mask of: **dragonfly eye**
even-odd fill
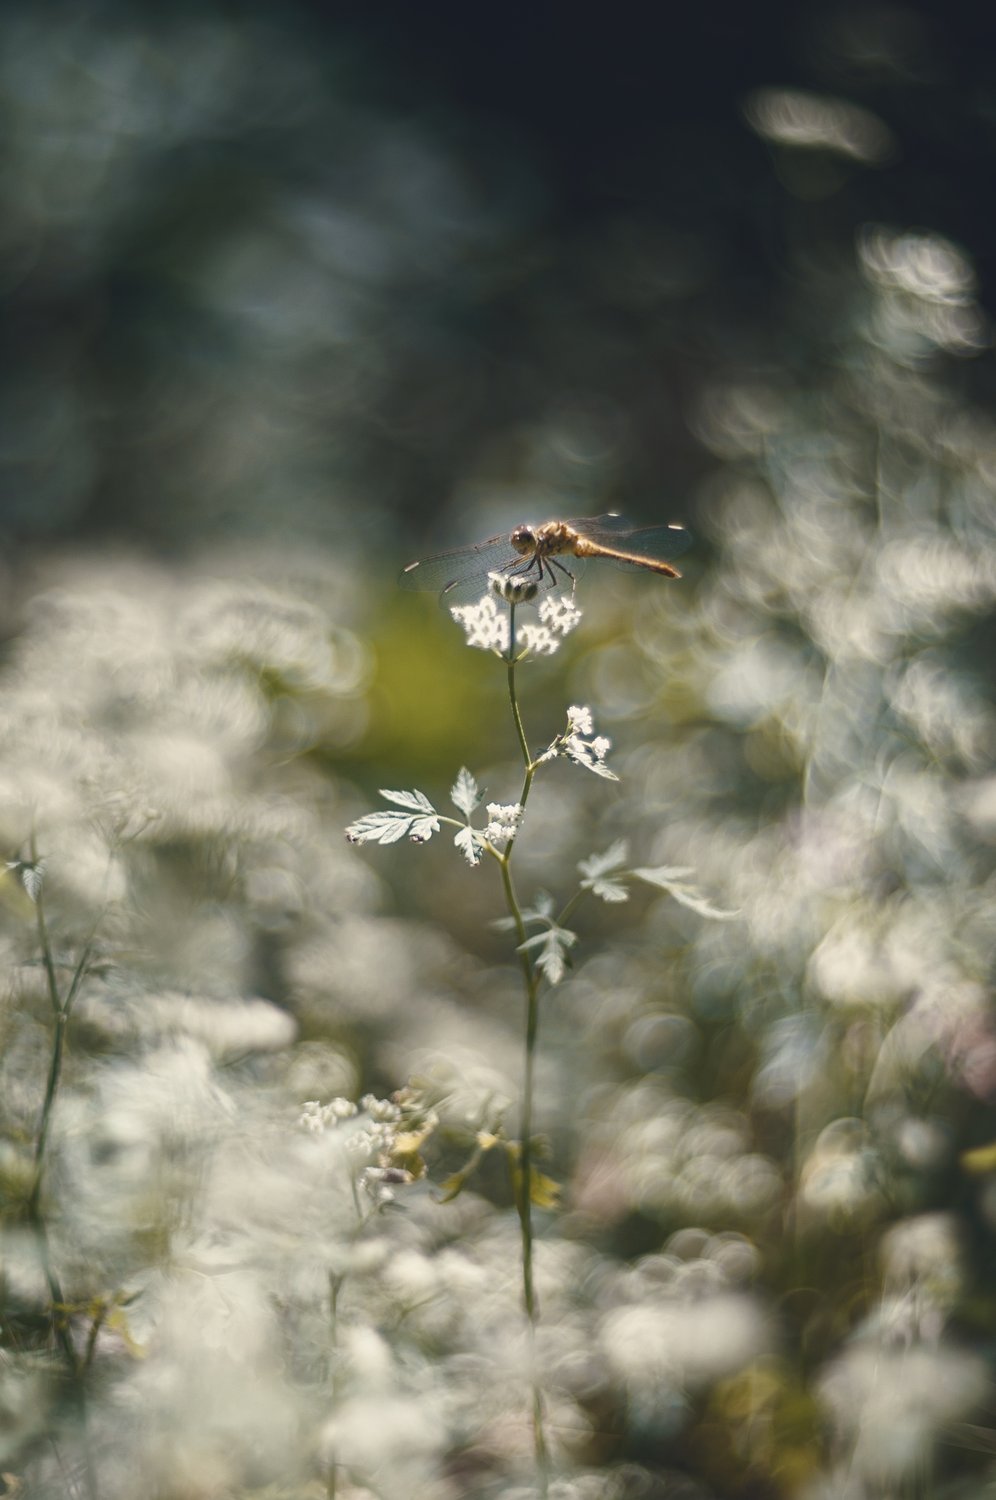
[[[524,555],[534,550],[536,545],[536,535],[532,528],[526,525],[516,527],[511,533],[509,540],[517,552]]]

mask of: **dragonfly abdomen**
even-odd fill
[[[600,557],[641,568],[666,577],[677,578],[681,576],[680,572],[669,563],[590,541],[579,534],[575,534],[574,555],[581,557]]]

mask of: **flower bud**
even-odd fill
[[[538,581],[534,578],[496,573],[490,573],[489,578],[492,590],[502,600],[510,604],[526,603],[536,598],[539,586]]]

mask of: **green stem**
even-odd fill
[[[532,1388],[532,1419],[535,1457],[540,1496],[547,1497],[548,1458],[542,1393],[537,1375],[536,1354],[536,1334],[539,1312],[534,1283],[532,1205],[534,1078],[539,1018],[539,978],[524,947],[527,933],[513,883],[510,864],[515,838],[513,833],[504,851],[498,856],[506,902],[514,927],[525,989],[526,1004],[521,1132],[518,1179],[515,1195],[521,1236],[523,1285],[523,1300],[528,1326],[530,1375]],[[510,607],[510,638],[507,671],[510,704],[526,772],[518,805],[525,807],[536,768],[530,756],[517,699],[515,677],[515,605]]]
[[[567,902],[559,914],[556,919],[556,925],[560,927],[564,926],[566,922],[582,899],[589,893],[585,888],[580,888]]]
[[[338,1314],[338,1303],[343,1277],[330,1271],[329,1278],[329,1295],[331,1346],[331,1392],[333,1411],[337,1409],[339,1397],[339,1377]],[[334,1451],[330,1457],[326,1488],[327,1500],[336,1500],[337,1492],[337,1463]]]
[[[515,653],[515,605],[510,605],[510,628],[509,651],[507,659],[507,678],[510,704],[524,763],[524,779],[518,802],[519,807],[524,811],[537,767],[530,755],[517,698],[515,675],[517,660]],[[501,857],[506,866],[510,859],[517,834],[513,832]],[[510,910],[514,916],[515,912],[510,904]],[[519,942],[525,940],[524,935]]]
[[[518,705],[515,684],[515,669],[517,662],[515,650],[515,604],[510,604],[509,646],[507,660],[507,676],[510,704],[521,751],[528,776],[532,766],[531,758]]]
[[[37,1215],[43,1183],[46,1151],[54,1107],[61,1080],[64,1059],[66,1031],[73,1007],[82,985],[94,948],[97,922],[93,927],[77,963],[64,1001],[60,999],[45,916],[43,892],[39,890],[35,904],[37,927],[54,1017],[54,1031],[53,1046],[35,1146],[35,1177],[28,1206],[31,1217]]]
[[[39,888],[34,899],[38,938],[54,1022],[53,1045],[34,1154],[35,1174],[26,1210],[35,1238],[41,1267],[52,1305],[52,1331],[66,1365],[72,1385],[73,1400],[78,1412],[83,1455],[83,1479],[88,1500],[97,1500],[98,1490],[95,1465],[89,1437],[87,1402],[84,1378],[93,1353],[99,1328],[96,1324],[83,1359],[78,1356],[72,1340],[68,1310],[60,1280],[53,1264],[47,1226],[41,1206],[46,1154],[53,1111],[61,1080],[65,1051],[66,1028],[92,956],[96,932],[102,913],[97,918],[82,951],[64,999],[60,996],[53,953],[46,920],[43,888]],[[30,846],[32,863],[38,864],[37,838],[32,831]]]

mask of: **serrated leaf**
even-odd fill
[[[435,808],[425,795],[416,789],[411,791],[394,791],[386,789],[380,789],[380,795],[389,801],[401,807],[423,814],[435,814]]]
[[[528,939],[520,946],[519,951],[530,951],[535,953],[535,965],[545,976],[551,985],[559,983],[567,969],[569,962],[568,953],[577,941],[577,935],[569,930],[553,926],[548,930]]]
[[[454,784],[450,792],[451,801],[468,819],[480,803],[482,795],[478,787],[476,780],[466,767],[462,767],[458,773]]]
[[[719,908],[694,888],[677,885],[670,889],[670,893],[676,901],[704,917],[716,920],[731,920],[737,918],[740,914],[739,910]]]
[[[716,920],[731,920],[740,915],[738,911],[719,908],[694,887],[684,883],[679,877],[692,873],[689,869],[669,869],[665,866],[652,869],[638,869],[631,872],[634,876],[668,893],[680,904],[704,917]]]
[[[35,862],[20,860],[6,861],[6,867],[16,875],[26,894],[33,903],[37,903],[43,885],[45,867],[43,859]]]
[[[470,827],[459,829],[454,838],[455,845],[461,850],[469,865],[474,866],[478,865],[482,857],[484,842],[480,834]]]
[[[580,861],[578,867],[582,874],[590,880],[613,871],[624,867],[628,858],[628,841],[623,838],[617,840],[604,851],[590,855],[587,859]]]
[[[662,866],[658,867],[644,867],[633,869],[630,874],[647,883],[660,886],[665,889],[669,888],[672,882],[681,880],[693,874],[694,870],[690,867],[673,867]]]
[[[433,812],[431,816],[420,817],[411,819],[411,826],[408,833],[410,841],[421,844],[429,841],[433,834],[439,831],[440,824],[437,816]]]
[[[579,863],[578,867],[584,877],[580,883],[582,889],[589,890],[601,899],[609,903],[620,903],[629,899],[629,891],[619,880],[605,879],[607,875],[624,867],[628,857],[628,842],[624,839],[619,839],[603,852],[594,854]]]
[[[395,843],[407,836],[416,842],[426,842],[439,827],[438,819],[433,815],[429,817],[415,817],[411,813],[389,810],[379,810],[362,816],[345,829],[347,839],[352,843],[359,844],[371,842],[387,845]]]
[[[608,903],[620,903],[629,900],[629,890],[618,881],[602,879],[593,880],[584,880],[580,882],[582,889],[590,890],[593,894]]]
[[[545,891],[538,891],[532,906],[522,909],[522,918],[524,922],[540,922],[547,923],[551,920],[555,907],[554,897]]]
[[[392,843],[403,837],[412,821],[409,814],[393,811],[381,810],[364,815],[346,827],[345,833],[348,840],[353,843],[360,844],[371,841],[379,843]]]

